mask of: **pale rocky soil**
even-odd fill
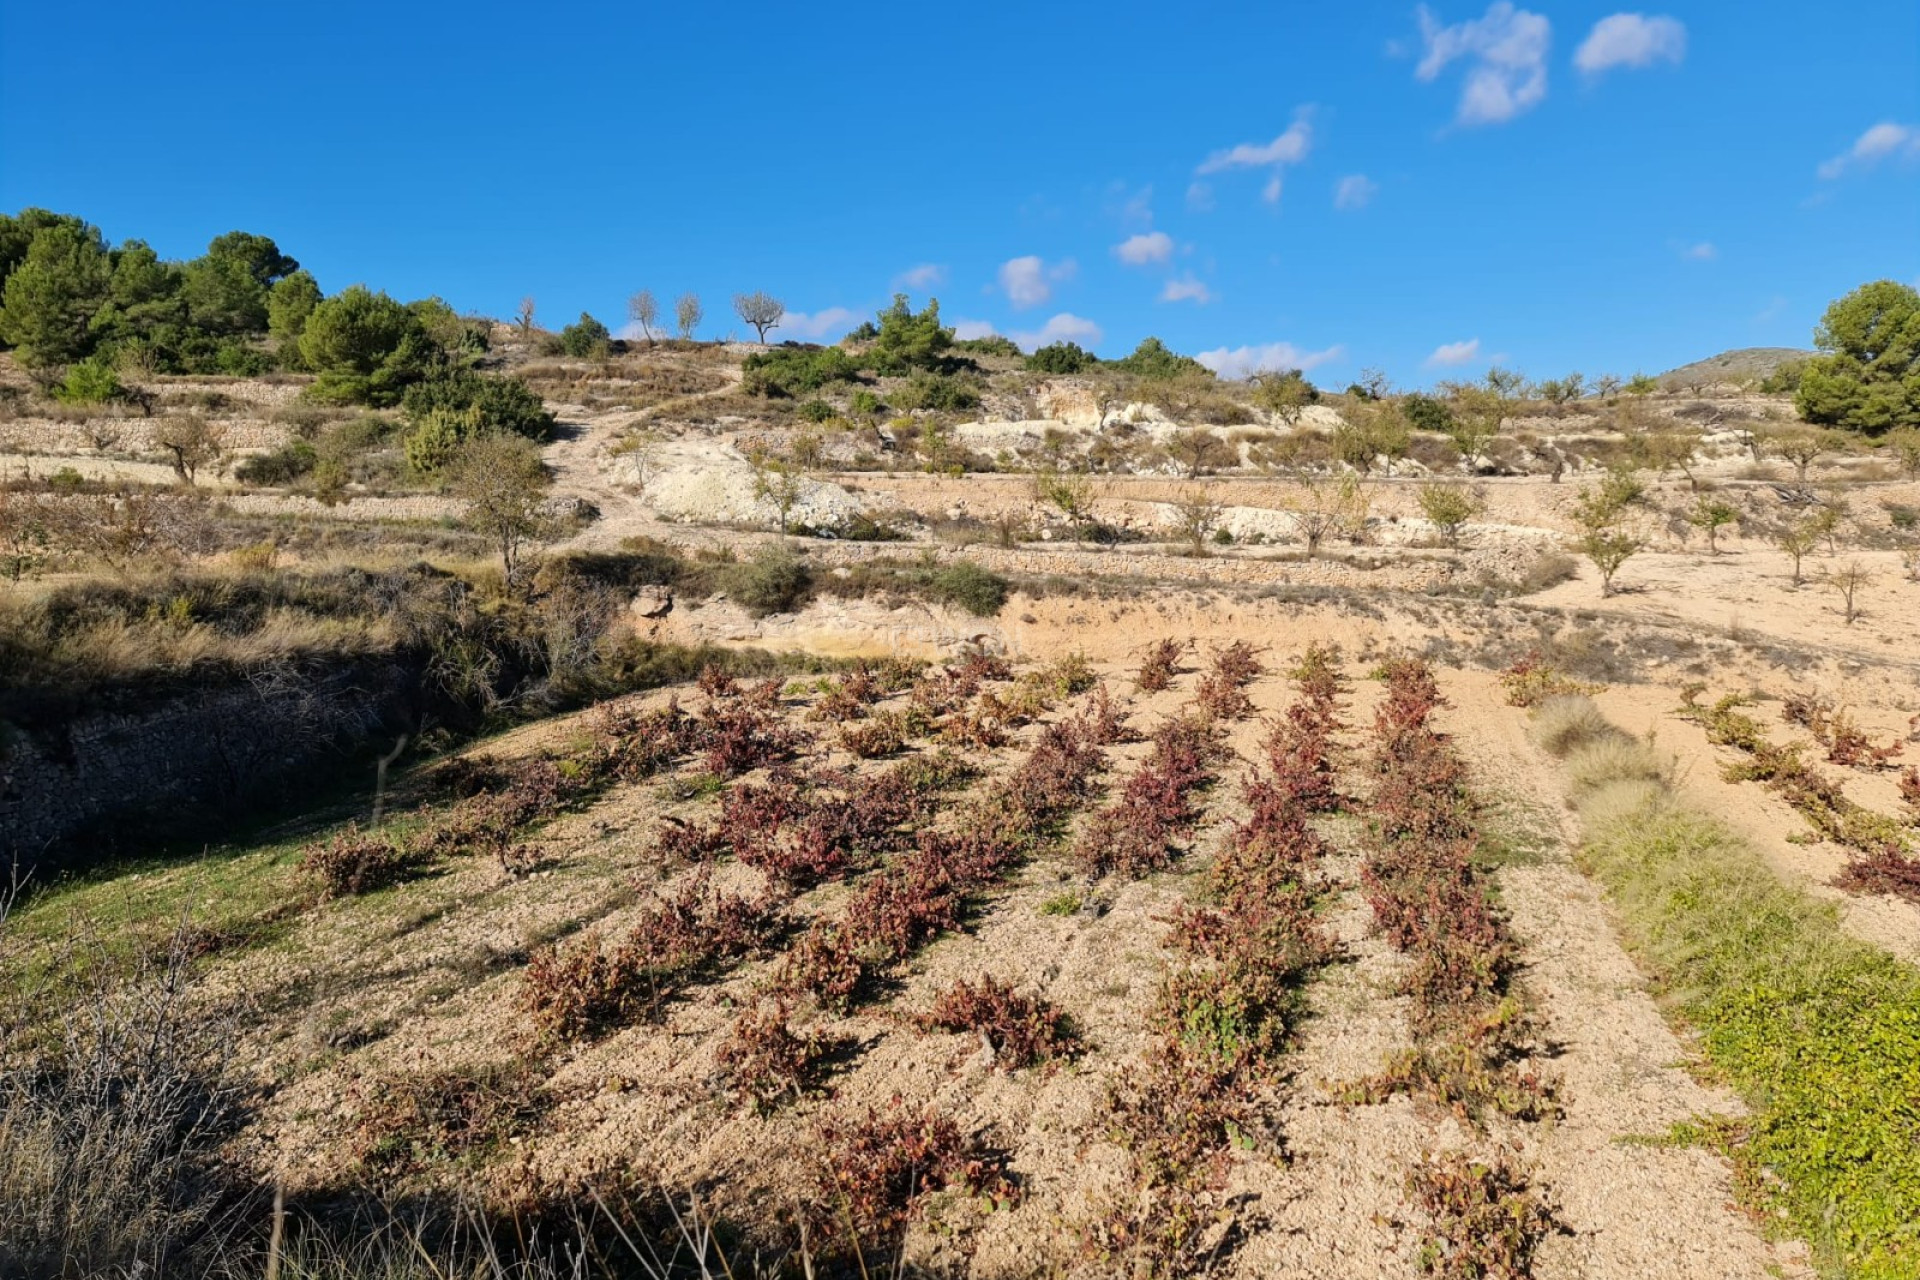
[[[1561,1119],[1549,1124],[1496,1123],[1486,1136],[1405,1097],[1369,1107],[1334,1103],[1331,1089],[1373,1073],[1408,1034],[1397,978],[1406,962],[1375,936],[1356,883],[1355,818],[1325,820],[1337,852],[1325,870],[1340,890],[1328,917],[1346,952],[1317,982],[1285,1083],[1265,1105],[1275,1137],[1235,1155],[1229,1184],[1247,1239],[1226,1261],[1235,1276],[1415,1277],[1419,1222],[1403,1191],[1409,1169],[1428,1151],[1510,1152],[1556,1215],[1534,1270],[1544,1280],[1625,1275],[1686,1278],[1806,1275],[1798,1244],[1768,1240],[1734,1203],[1727,1165],[1709,1153],[1646,1143],[1689,1116],[1739,1113],[1736,1099],[1688,1074],[1695,1054],[1671,1029],[1612,931],[1601,895],[1568,861],[1577,832],[1562,803],[1563,782],[1527,741],[1523,712],[1505,706],[1487,673],[1447,672],[1441,724],[1473,763],[1478,787],[1500,808],[1493,825],[1532,851],[1495,876],[1523,954],[1522,986],[1538,1015]],[[675,1003],[664,1022],[563,1049],[543,1067],[550,1106],[534,1128],[479,1177],[494,1188],[562,1187],[614,1168],[667,1187],[706,1186],[713,1206],[737,1219],[773,1221],[807,1193],[813,1118],[900,1099],[937,1108],[1009,1151],[1028,1195],[1020,1207],[991,1214],[939,1197],[909,1239],[909,1257],[950,1262],[974,1277],[1103,1272],[1080,1252],[1077,1232],[1118,1184],[1124,1168],[1105,1136],[1106,1083],[1129,1071],[1146,1042],[1144,1015],[1167,968],[1166,920],[1238,809],[1238,763],[1225,766],[1191,856],[1165,876],[1093,887],[1104,911],[1049,917],[1039,905],[1080,881],[1062,856],[1045,856],[1014,877],[965,933],[941,940],[910,961],[897,994],[826,1025],[859,1045],[823,1097],[760,1118],[722,1098],[712,1055],[736,1011],[768,976],[770,963],[751,964]],[[541,833],[551,867],[522,883],[482,864],[309,914],[272,963],[216,961],[208,984],[258,1010],[241,1061],[275,1083],[274,1102],[252,1138],[277,1156],[291,1186],[322,1185],[348,1168],[344,1141],[369,1083],[385,1075],[504,1060],[537,1047],[516,1002],[521,970],[509,957],[537,940],[599,924],[613,931],[636,909],[633,885],[652,879],[646,837],[668,805],[658,781],[618,792]],[[996,1072],[968,1036],[919,1034],[901,1021],[958,976],[1007,978],[1073,1012],[1088,1052],[1061,1071]],[[1156,696],[1130,694],[1130,663],[1100,664],[1144,730],[1185,706],[1197,675]],[[1305,615],[1264,635],[1275,667],[1337,624]],[[1359,744],[1376,693],[1353,646],[1349,742]],[[487,748],[506,755],[567,739],[565,723],[532,727]],[[1252,687],[1261,718],[1285,707],[1290,686],[1272,671]],[[1244,761],[1264,733],[1258,719],[1237,725],[1230,741]],[[803,897],[800,910],[833,910],[844,889]],[[1113,748],[1116,784],[1146,747]],[[1024,752],[1018,742],[992,755],[997,768]],[[733,867],[728,884],[750,889],[755,874]]]
[[[1001,548],[979,530],[998,519],[1045,521],[1022,476],[831,473],[810,484],[799,520],[823,520],[857,510],[910,523],[920,540],[902,544],[801,543],[823,572],[867,557],[966,556],[1029,583],[1067,579],[1078,590],[1022,591],[991,620],[917,603],[823,600],[799,614],[753,619],[731,601],[685,602],[634,625],[659,638],[850,654],[940,658],[977,643],[1032,663],[1079,651],[1098,663],[1117,693],[1152,639],[1254,640],[1277,667],[1310,643],[1338,644],[1356,681],[1351,721],[1363,724],[1372,692],[1365,667],[1394,650],[1430,653],[1454,706],[1439,717],[1534,854],[1498,873],[1565,1112],[1555,1125],[1507,1126],[1485,1140],[1402,1099],[1369,1108],[1332,1105],[1325,1086],[1368,1073],[1407,1036],[1398,967],[1349,887],[1331,915],[1348,953],[1318,981],[1289,1082],[1270,1103],[1286,1155],[1263,1148],[1235,1159],[1251,1236],[1229,1265],[1244,1276],[1416,1276],[1406,1172],[1424,1150],[1510,1143],[1561,1224],[1536,1263],[1540,1277],[1806,1275],[1801,1246],[1769,1239],[1735,1204],[1727,1165],[1705,1151],[1637,1143],[1692,1115],[1738,1112],[1736,1099],[1698,1078],[1698,1055],[1670,1025],[1619,942],[1598,889],[1570,861],[1579,836],[1558,770],[1526,740],[1525,713],[1505,706],[1490,670],[1538,644],[1575,674],[1607,681],[1597,700],[1611,719],[1673,753],[1682,793],[1741,832],[1783,878],[1837,904],[1846,929],[1897,954],[1920,961],[1920,906],[1832,889],[1843,851],[1800,839],[1805,823],[1763,787],[1723,780],[1728,755],[1675,713],[1682,684],[1755,693],[1775,741],[1805,737],[1778,722],[1779,697],[1812,688],[1845,705],[1880,742],[1908,735],[1920,706],[1920,584],[1905,580],[1895,551],[1870,548],[1808,557],[1809,583],[1793,587],[1784,556],[1763,541],[1727,535],[1717,556],[1649,515],[1650,547],[1620,571],[1620,594],[1603,599],[1590,565],[1556,586],[1514,597],[1505,586],[1564,539],[1581,475],[1475,481],[1488,507],[1459,550],[1431,546],[1410,475],[1373,480],[1366,541],[1305,561],[1292,539],[1295,486],[1251,476],[1211,480],[1239,544],[1205,560],[1174,555],[1165,515],[1186,483],[1162,476],[1102,480],[1096,514],[1160,539],[1101,551],[1052,540]],[[752,966],[678,1004],[663,1027],[630,1029],[555,1060],[549,1113],[489,1179],[555,1186],[612,1166],[677,1186],[713,1178],[733,1210],[778,1217],[800,1192],[809,1120],[823,1108],[906,1099],[934,1104],[1009,1148],[1030,1192],[1023,1207],[983,1218],[960,1205],[935,1206],[973,1246],[969,1275],[1007,1277],[1080,1265],[1072,1230],[1119,1175],[1116,1152],[1102,1139],[1104,1084],[1138,1057],[1144,1013],[1169,960],[1164,921],[1233,812],[1237,770],[1228,769],[1193,857],[1173,874],[1114,889],[1102,915],[1043,916],[1037,907],[1072,880],[1064,861],[1046,858],[1025,870],[968,931],[921,952],[896,999],[845,1021],[864,1047],[833,1081],[835,1096],[758,1120],[718,1098],[712,1053],[736,1006],[766,974]],[[542,938],[631,917],[653,823],[672,806],[652,784],[614,794],[543,832],[553,865],[524,883],[482,865],[305,916],[268,965],[214,963],[214,990],[244,993],[258,1011],[243,1061],[277,1088],[270,1116],[254,1136],[296,1183],[320,1184],[339,1171],[354,1082],[372,1073],[502,1059],[529,1048],[514,957]],[[674,415],[734,389],[727,384],[654,409],[560,408],[565,429],[546,451],[557,491],[599,509],[570,545],[596,550],[651,536],[691,549],[749,548],[772,535],[723,527],[771,523],[744,454],[752,423],[688,426]],[[919,1036],[896,1019],[958,975],[1010,975],[1077,1015],[1090,1047],[1080,1064],[1053,1074],[992,1072],[965,1036]],[[168,480],[158,463],[91,450],[82,424],[0,423],[0,466]],[[238,511],[329,519],[440,522],[458,513],[434,495],[364,496],[331,510],[296,495],[238,493],[219,477],[206,482]],[[1721,438],[1700,477],[1758,516],[1784,511],[1745,455]],[[984,452],[1038,440],[1048,425],[1089,432],[1088,405],[1062,392],[1050,420],[988,423],[960,432]],[[1920,485],[1864,477],[1848,490],[1855,518],[1879,536],[1891,502],[1920,506]],[[1844,626],[1821,575],[1850,560],[1873,571],[1859,622]],[[1894,775],[1825,766],[1859,803],[1894,812]],[[1145,727],[1184,704],[1194,676],[1169,693],[1132,701]],[[243,414],[263,425],[249,447],[271,448],[276,386]],[[517,751],[567,734],[559,723],[526,729],[488,750]],[[1263,714],[1285,705],[1286,681],[1271,673],[1253,689]],[[1671,511],[1691,500],[1685,480],[1653,483],[1657,505]],[[933,1257],[950,1247],[926,1230],[913,1246]],[[1331,873],[1352,884],[1351,838]],[[1778,409],[1771,401],[1728,399],[1735,412]],[[1143,748],[1116,748],[1117,778]],[[1244,756],[1258,737],[1248,724],[1234,738]]]

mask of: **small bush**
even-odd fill
[[[1643,782],[1667,784],[1672,781],[1672,762],[1658,753],[1649,743],[1616,731],[1613,735],[1593,740],[1573,750],[1567,757],[1567,769],[1570,781],[1576,793],[1593,792],[1615,782]]]
[[[771,1112],[783,1102],[804,1096],[816,1086],[825,1060],[835,1047],[835,1042],[817,1031],[796,1032],[791,1024],[789,1005],[779,1002],[766,1011],[750,1010],[739,1016],[717,1055],[718,1064],[734,1094],[751,1102],[757,1112]]]
[[[1595,742],[1619,737],[1619,731],[1609,724],[1600,709],[1586,695],[1562,694],[1547,698],[1536,706],[1532,715],[1532,732],[1535,739],[1544,749],[1557,758],[1565,758],[1575,750]]]
[[[980,403],[979,389],[970,381],[950,375],[916,372],[902,388],[892,394],[891,401],[895,407],[904,411],[925,410],[955,412],[975,409]]]
[[[836,1239],[850,1225],[856,1241],[895,1242],[919,1204],[929,1193],[956,1185],[996,1203],[1012,1203],[1018,1199],[1017,1188],[1002,1163],[965,1138],[951,1119],[929,1111],[913,1115],[897,1104],[887,1112],[823,1119],[817,1133],[823,1162],[811,1202],[818,1217],[817,1229],[823,1238]]]
[[[1407,1179],[1409,1191],[1431,1222],[1419,1252],[1422,1269],[1445,1280],[1528,1277],[1534,1250],[1552,1226],[1552,1216],[1530,1191],[1524,1179],[1503,1161],[1487,1164],[1471,1160],[1456,1151],[1441,1156],[1424,1158]]]
[[[1170,638],[1162,638],[1151,647],[1136,678],[1136,688],[1142,692],[1150,693],[1163,691],[1170,687],[1173,678],[1178,672],[1178,662],[1185,648],[1183,642]]]
[[[934,574],[927,585],[928,594],[938,601],[955,604],[977,617],[995,617],[1004,605],[1009,593],[1008,581],[971,561],[959,560],[944,567]]]
[[[732,569],[724,579],[730,595],[741,603],[753,617],[760,617],[797,610],[810,596],[812,585],[811,572],[804,561],[783,545],[770,544],[760,548],[750,560]]]
[[[404,881],[418,870],[418,861],[388,837],[373,833],[362,833],[355,823],[350,824],[326,842],[308,846],[300,860],[301,869],[317,879],[324,897],[333,898],[365,894]]]
[[[987,976],[977,985],[963,979],[937,997],[931,1009],[919,1019],[922,1026],[953,1032],[974,1031],[982,1035],[1001,1064],[1015,1069],[1070,1056],[1074,1049],[1073,1037],[1065,1015],[1047,1002],[1019,995],[1012,987]]]
[[[83,405],[100,404],[121,398],[125,391],[112,365],[103,360],[90,358],[76,363],[69,369],[65,378],[54,390],[54,397],[62,403]]]

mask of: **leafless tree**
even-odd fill
[[[676,321],[679,339],[691,341],[697,328],[704,316],[703,307],[697,295],[690,292],[681,296],[676,303]]]
[[[535,320],[535,299],[530,294],[521,299],[516,314],[516,323],[522,339],[531,338]]]
[[[1203,486],[1195,486],[1182,492],[1173,504],[1177,527],[1188,543],[1193,557],[1206,555],[1206,541],[1218,527],[1224,508]]]
[[[181,482],[190,486],[195,483],[198,471],[203,467],[217,463],[224,451],[226,432],[224,426],[196,414],[184,414],[163,419],[154,433],[155,443],[169,454],[174,471]]]
[[[1859,615],[1856,598],[1858,591],[1872,581],[1872,575],[1857,562],[1851,561],[1828,575],[1828,581],[1842,597],[1845,623],[1851,625]]]
[[[742,321],[750,325],[756,330],[758,341],[764,344],[768,330],[779,326],[785,314],[784,303],[763,292],[757,291],[749,294],[736,295],[734,302],[735,311]]]
[[[641,327],[643,336],[650,348],[655,343],[651,331],[657,320],[658,310],[656,301],[650,290],[642,289],[634,294],[629,300],[628,309],[630,319]]]

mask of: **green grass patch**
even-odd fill
[[[1765,1208],[1781,1210],[1830,1272],[1865,1280],[1920,1277],[1920,970],[1841,932],[1834,909],[1780,882],[1741,839],[1720,824],[1679,806],[1658,783],[1624,781],[1595,789],[1580,804],[1590,833],[1583,864],[1609,889],[1632,945],[1649,965],[1679,1013],[1698,1030],[1707,1060],[1742,1094],[1754,1112],[1726,1148],[1740,1167],[1742,1187]]]

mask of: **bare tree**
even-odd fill
[[[1182,492],[1173,504],[1177,527],[1188,542],[1192,556],[1201,557],[1206,555],[1206,541],[1218,527],[1224,508],[1203,486],[1195,486]]]
[[[452,493],[467,504],[462,523],[491,540],[501,556],[505,589],[510,596],[525,575],[527,549],[551,535],[553,523],[542,508],[548,479],[536,446],[523,438],[502,434],[485,434],[463,442],[447,470]]]
[[[788,534],[792,512],[804,495],[807,479],[804,468],[792,460],[780,458],[758,449],[747,456],[754,473],[755,497],[769,502],[775,507],[777,531],[784,537]]]
[[[531,294],[521,298],[516,315],[516,324],[523,340],[531,337],[534,328],[535,316],[535,300]]]
[[[1812,464],[1831,450],[1831,443],[1818,432],[1786,432],[1768,441],[1768,451],[1795,466],[1797,483],[1805,486],[1808,471]]]
[[[1302,494],[1287,504],[1304,541],[1309,559],[1317,555],[1321,544],[1329,534],[1342,533],[1355,538],[1363,531],[1370,502],[1358,479],[1349,473],[1334,479],[1304,472],[1294,476]]]
[[[1055,508],[1077,529],[1090,522],[1092,504],[1095,496],[1093,480],[1084,473],[1060,470],[1050,465],[1043,465],[1035,469],[1032,480],[1033,496],[1037,501]]]
[[[697,295],[690,292],[684,294],[677,300],[675,310],[678,335],[681,340],[691,341],[697,328],[704,316],[703,307]]]
[[[171,455],[171,463],[178,479],[188,486],[195,484],[197,474],[201,468],[218,462],[224,451],[227,432],[222,424],[211,422],[198,414],[184,414],[163,419],[154,433],[155,444]]]
[[[1709,554],[1718,554],[1717,536],[1720,529],[1739,520],[1739,509],[1724,500],[1703,496],[1698,499],[1686,518],[1688,524],[1703,531],[1706,535],[1709,545]]]
[[[1480,512],[1481,506],[1476,496],[1460,485],[1431,483],[1420,486],[1418,499],[1422,512],[1441,534],[1448,546],[1458,548],[1462,528]]]
[[[1845,624],[1851,625],[1859,615],[1856,598],[1858,591],[1872,581],[1872,575],[1857,562],[1850,561],[1839,569],[1829,574],[1827,580],[1843,598]]]
[[[1226,464],[1235,451],[1231,445],[1216,432],[1203,428],[1192,428],[1176,432],[1170,440],[1167,447],[1169,456],[1180,466],[1188,479],[1197,479],[1211,469]]]
[[[1793,569],[1792,584],[1797,587],[1803,584],[1802,562],[1805,556],[1814,550],[1823,534],[1817,519],[1805,519],[1788,523],[1775,531],[1774,538],[1775,545],[1791,558]]]
[[[760,343],[765,344],[768,330],[779,326],[785,314],[784,303],[762,291],[748,294],[737,295],[734,299],[734,308],[740,319],[755,329]]]
[[[52,536],[47,513],[39,499],[31,494],[0,485],[0,574],[17,583],[24,577],[34,577],[44,565],[49,555]]]
[[[628,309],[630,319],[642,328],[643,335],[649,347],[655,345],[651,330],[657,320],[658,310],[656,301],[650,290],[642,289],[634,294],[629,300]]]

